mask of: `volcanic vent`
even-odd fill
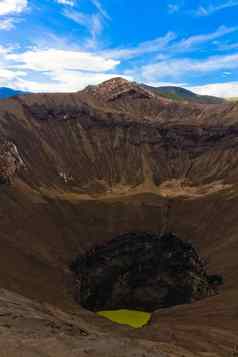
[[[160,235],[145,233],[128,233],[115,238],[108,242],[91,250],[84,255],[79,256],[72,264],[71,268],[76,277],[75,292],[77,301],[84,307],[92,311],[122,309],[123,308],[150,311],[171,306],[188,303],[207,297],[212,291],[215,285],[220,283],[219,277],[207,275],[205,260],[200,257],[195,248],[188,242],[184,242],[173,234]]]

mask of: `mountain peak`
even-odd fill
[[[105,81],[98,85],[98,87],[106,87],[104,86],[112,88],[117,87],[123,85],[131,85],[129,84],[133,83],[128,80],[122,77],[115,77]]]
[[[136,82],[129,81],[122,77],[115,77],[104,82],[96,86],[90,86],[86,88],[86,92],[87,92],[101,98],[105,101],[112,101],[119,98],[123,96],[137,96],[149,98],[154,96],[154,94],[144,88]]]
[[[97,92],[103,94],[109,93],[123,89],[130,87],[133,83],[134,82],[131,82],[122,77],[115,77],[98,84],[99,85],[89,86],[86,89],[86,90],[92,92]]]

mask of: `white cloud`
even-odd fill
[[[127,59],[150,53],[161,51],[164,49],[167,49],[169,44],[177,37],[175,33],[171,32],[168,32],[165,36],[156,38],[156,39],[148,41],[143,42],[134,47],[125,48],[121,48],[105,51],[105,53],[114,58]]]
[[[155,82],[151,81],[153,82],[147,82],[146,84],[153,87],[162,87],[166,86],[164,87],[171,86],[182,87],[186,87],[187,85],[187,83],[181,82],[171,82],[163,81]]]
[[[95,72],[108,71],[114,69],[120,62],[112,59],[97,55],[93,53],[80,51],[60,50],[52,48],[48,49],[36,49],[38,48],[32,50],[21,53],[7,55],[7,59],[18,63],[18,68],[22,68],[30,70],[39,71],[45,72],[50,71],[79,70]]]
[[[230,70],[238,67],[238,52],[237,54],[222,56],[212,56],[204,60],[186,58],[180,59],[169,59],[165,61],[161,61],[147,65],[143,66],[140,71],[142,80],[147,81],[145,82],[160,80],[164,78],[180,79],[186,75],[191,74],[199,74],[212,72],[224,70]]]
[[[15,14],[20,13],[27,8],[27,0],[1,0],[0,3],[0,16],[12,14],[17,13]]]
[[[18,77],[19,76],[24,76],[25,74],[25,72],[19,71],[10,70],[4,69],[0,69],[0,78],[1,80],[5,79],[4,80],[8,79],[11,80]]]
[[[20,53],[14,52],[14,49],[7,49],[0,46],[0,85],[9,86],[20,89],[23,89],[31,91],[56,92],[75,91],[83,88],[89,84],[96,84],[100,82],[122,74],[113,71],[120,62],[118,61],[89,52],[65,50],[52,49],[34,49]]]
[[[56,2],[63,5],[74,6],[75,4],[75,0],[56,0]]]
[[[0,54],[2,57],[0,59],[0,63],[1,65],[1,61],[4,56],[11,52],[11,48],[5,47],[3,47],[0,43]]]
[[[186,88],[193,91],[196,93],[204,95],[210,95],[227,98],[232,97],[238,97],[238,82],[227,82],[223,83],[215,83],[198,86],[194,86],[188,87]]]
[[[172,4],[168,4],[168,12],[171,14],[173,14],[179,11],[180,10],[180,6],[177,4],[176,4],[170,3]]]
[[[65,8],[63,12],[64,16],[78,24],[86,28],[90,34],[90,38],[86,42],[86,48],[96,48],[98,45],[98,37],[102,32],[104,28],[105,22],[107,20],[111,20],[110,16],[104,8],[99,0],[89,0],[94,6],[96,10],[95,12],[89,13],[84,12],[73,9]],[[72,6],[76,4],[76,0],[56,0],[59,2]]]
[[[173,50],[177,50],[175,51],[182,50],[186,50],[192,48],[197,45],[209,42],[216,39],[220,38],[228,34],[230,34],[236,31],[238,31],[238,27],[231,27],[221,26],[215,31],[210,33],[191,36],[187,38],[182,40],[174,45]]]
[[[207,16],[212,15],[212,14],[225,9],[228,8],[237,7],[238,5],[238,1],[236,0],[225,0],[227,1],[219,2],[216,1],[216,2],[207,6],[200,6],[195,12],[196,15],[199,16]]]
[[[8,31],[14,28],[15,26],[15,22],[16,22],[14,18],[10,17],[8,18],[0,19],[0,30],[4,30]]]
[[[229,51],[231,50],[238,49],[238,43],[222,43],[220,44],[219,42],[218,46],[218,50],[223,51]]]
[[[26,73],[21,71],[16,70],[12,70],[3,68],[0,68],[0,87],[4,86],[5,87],[14,87],[15,81],[18,81],[19,78],[24,78],[22,77],[26,76]]]
[[[84,27],[86,27],[91,35],[91,39],[95,42],[97,35],[101,33],[103,28],[101,15],[99,14],[88,14],[81,12],[66,9],[64,12],[64,15],[75,22]]]
[[[199,45],[204,44],[232,33],[238,31],[238,27],[231,27],[221,26],[213,32],[191,36],[184,39],[175,41],[177,39],[177,35],[173,32],[169,32],[163,36],[152,40],[143,42],[134,47],[121,48],[105,51],[105,53],[114,58],[124,59],[128,59],[144,55],[150,53],[154,53],[158,52],[160,57],[164,56],[163,54],[169,55],[174,55],[178,53],[187,51],[191,51]]]
[[[63,13],[65,17],[66,17],[80,25],[86,28],[90,34],[90,38],[86,41],[88,49],[89,47],[93,48],[97,47],[97,38],[102,32],[103,31],[104,19],[100,12],[96,13],[89,14],[69,9],[64,9]]]
[[[124,76],[117,73],[108,74],[102,73],[89,73],[77,71],[64,71],[66,72],[52,73],[50,75],[49,81],[42,82],[38,81],[32,81],[20,78],[14,83],[14,88],[35,92],[74,92],[84,88],[88,85],[95,85],[112,78],[118,76]],[[123,78],[132,79],[129,77],[125,77]]]
[[[105,9],[103,7],[100,1],[98,0],[91,0],[91,1],[97,9],[101,15],[105,18],[109,20],[111,19],[109,15]]]
[[[177,57],[183,53],[193,51],[201,46],[231,33],[238,31],[238,27],[232,27],[220,26],[216,31],[209,33],[191,36],[181,40],[176,40],[176,34],[168,34],[162,38],[163,40],[161,44],[159,40],[146,42],[141,44],[136,49],[125,49],[120,52],[121,58],[126,57],[126,55],[131,57],[154,51],[159,53],[154,60],[147,64],[126,71],[126,73],[132,75],[140,81],[148,83],[152,82],[167,81],[182,81],[187,75],[194,74],[199,74],[220,71],[229,71],[234,68],[238,68],[238,54],[222,56],[212,56],[204,59],[186,58]],[[113,51],[108,53],[113,56]]]
[[[19,17],[18,16],[27,8],[28,2],[27,0],[0,0],[0,30],[3,30],[8,31],[14,28],[15,27],[15,23],[18,22]]]

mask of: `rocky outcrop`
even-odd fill
[[[125,79],[120,77],[116,77],[105,82],[97,86],[90,86],[86,88],[85,92],[96,97],[103,98],[103,100],[108,102],[112,102],[119,99],[124,97],[138,99],[146,99],[155,97],[154,93],[133,82],[130,82]]]
[[[103,245],[95,248],[84,255],[79,256],[72,264],[71,268],[76,277],[76,298],[83,307],[93,311],[125,308],[149,311],[181,304],[184,304],[207,297],[212,286],[211,282],[219,284],[218,277],[210,278],[207,274],[205,261],[199,255],[190,243],[182,241],[173,234],[158,235],[145,233],[136,234],[130,233],[118,237]]]
[[[16,145],[13,143],[8,141],[4,141],[6,142],[0,143],[0,185],[10,183],[13,178],[19,169],[24,166],[24,163],[20,155]]]

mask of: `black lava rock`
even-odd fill
[[[75,276],[75,295],[78,302],[84,307],[92,311],[117,309],[124,308],[151,311],[161,308],[187,303],[204,298],[210,294],[211,284],[215,282],[207,274],[205,261],[201,258],[191,243],[183,241],[173,234],[160,235],[145,233],[127,233],[96,247],[85,254],[77,257],[71,264],[71,269]]]

